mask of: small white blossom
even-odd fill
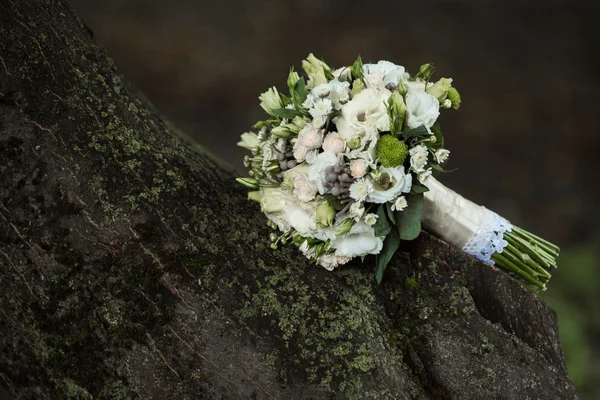
[[[426,164],[428,159],[429,152],[426,146],[418,145],[409,150],[411,168],[416,172],[422,171]]]
[[[345,149],[346,145],[344,139],[336,132],[330,132],[325,138],[322,146],[325,151],[329,151],[335,154],[342,153]]]
[[[316,185],[308,179],[306,175],[300,174],[297,174],[294,180],[293,187],[293,194],[300,200],[304,202],[308,202],[313,200],[316,197],[317,189]]]
[[[367,225],[371,226],[375,224],[379,216],[378,215],[373,213],[368,213],[370,214],[366,214],[364,220]]]
[[[365,209],[363,203],[359,202],[353,202],[350,206],[347,215],[348,218],[354,218],[355,221],[358,221],[363,215],[365,211]]]
[[[351,185],[349,189],[351,198],[357,201],[363,202],[369,194],[373,192],[373,187],[372,183],[368,180],[364,178],[360,178]]]
[[[319,98],[324,98],[328,96],[330,92],[330,87],[328,83],[324,83],[319,85],[312,89],[311,93],[315,100]]]
[[[396,198],[391,206],[391,210],[394,211],[403,211],[408,205],[408,204],[405,197],[404,196],[400,196]]]
[[[309,111],[309,112],[313,118],[320,117],[325,118],[332,110],[332,101],[327,98],[322,99],[315,100],[313,107]]]
[[[420,183],[425,184],[425,182],[432,174],[432,168],[428,168],[427,170],[424,170],[418,173],[418,177],[417,177]]]
[[[338,79],[340,81],[348,81],[351,76],[351,71],[350,67],[343,67],[336,69],[333,73],[334,78]]]
[[[435,152],[435,158],[438,163],[444,163],[449,157],[450,151],[446,149],[440,149]]]
[[[445,108],[450,108],[452,105],[452,103],[450,99],[445,99],[442,103],[442,107]]]
[[[313,107],[314,105],[314,97],[310,92],[302,104],[302,107],[306,109],[309,109]]]
[[[311,123],[313,127],[318,129],[323,128],[323,127],[327,121],[327,118],[325,118],[321,116],[316,116],[318,117],[314,117]]]

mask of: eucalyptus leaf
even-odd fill
[[[386,238],[383,244],[382,251],[377,255],[376,262],[376,272],[375,272],[377,283],[380,284],[382,280],[384,271],[398,248],[400,243],[400,237],[398,231],[392,230]]]
[[[421,216],[423,208],[423,194],[407,194],[406,198],[408,205],[403,211],[396,211],[396,220],[400,237],[403,240],[412,240],[419,236],[421,229]]]
[[[388,235],[392,229],[391,225],[388,221],[385,211],[385,205],[380,205],[377,210],[378,219],[374,225],[373,224],[374,230],[374,235],[380,237],[384,237]]]
[[[408,129],[404,130],[403,135],[408,137],[409,136],[413,136],[426,137],[430,136],[430,134],[426,128],[426,127],[422,125],[416,128]]]
[[[385,205],[385,210],[388,218],[390,222],[394,225],[396,225],[396,218],[394,213],[395,212],[391,210],[391,204],[387,203]]]
[[[412,186],[410,194],[421,194],[426,192],[430,190],[424,185],[415,182]]]

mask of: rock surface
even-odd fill
[[[413,243],[405,243],[391,264],[381,288],[375,285],[369,259],[331,273],[307,264],[293,247],[270,250],[264,218],[233,180],[233,172],[162,119],[137,90],[127,83],[63,0],[7,1],[0,2],[0,384],[16,399],[189,399],[204,398],[243,399],[375,398],[380,399],[578,399],[566,374],[553,312],[508,276],[467,256],[425,232]]]

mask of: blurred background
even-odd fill
[[[417,2],[369,0],[222,1],[174,0],[70,0],[72,4],[124,73],[133,80],[156,106],[181,129],[242,172],[243,150],[235,146],[239,136],[263,116],[256,97],[274,83],[283,90],[290,65],[300,69],[300,61],[311,51],[334,68],[351,64],[359,53],[365,62],[384,59],[403,65],[412,73],[423,63],[436,63],[435,79],[451,76],[464,101],[459,112],[442,112],[441,122],[451,154],[450,166],[459,170],[440,178],[446,185],[522,226],[560,245],[564,250],[559,260],[560,266],[543,297],[557,311],[564,350],[570,374],[583,399],[600,399],[600,242],[600,177],[600,112],[597,105],[600,94],[597,54],[600,49],[600,30],[593,1],[555,0],[536,1],[504,0],[498,3],[484,0],[421,0]]]

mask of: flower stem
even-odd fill
[[[559,247],[514,225],[512,231],[505,232],[503,238],[509,243],[501,253],[494,253],[492,259],[498,266],[510,272],[530,289],[534,291],[542,290],[546,290],[546,284],[551,277],[551,271],[557,267],[556,261],[559,254]]]

